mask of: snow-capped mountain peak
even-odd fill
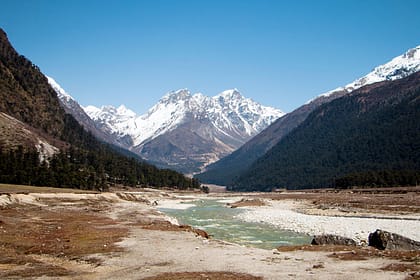
[[[232,98],[238,98],[242,97],[242,96],[237,88],[232,89],[226,90],[218,94],[217,97],[222,97],[231,99]]]
[[[172,91],[163,96],[159,101],[159,103],[175,103],[180,101],[181,100],[187,100],[191,98],[191,94],[189,90],[185,88],[186,89],[181,89],[174,91]]]
[[[122,118],[126,118],[135,117],[136,113],[122,105],[118,106],[117,108],[111,105],[107,105],[103,106],[100,108],[98,108],[92,105],[88,105],[90,106],[83,107],[83,108],[88,114],[94,120],[106,118],[107,115],[111,118],[116,118],[114,117]]]
[[[74,102],[74,98],[63,89],[52,77],[46,76],[45,77],[47,78],[48,82],[53,89],[54,89],[58,96],[61,100],[65,99],[69,103],[72,99]]]
[[[371,72],[364,76],[350,83],[343,87],[340,87],[322,94],[317,97],[326,97],[335,93],[344,91],[348,93],[353,91],[366,85],[372,84],[377,82],[386,81],[390,81],[400,79],[408,76],[420,70],[420,45],[416,47],[409,50],[403,54],[394,58],[390,61],[382,65],[375,67]],[[310,99],[306,104],[311,102],[315,99]]]
[[[134,117],[136,116],[136,113],[133,111],[129,109],[124,105],[120,105],[117,109],[117,114],[122,115]]]
[[[284,113],[277,109],[264,106],[250,99],[243,97],[237,89],[226,90],[213,97],[209,97],[200,93],[193,94],[187,89],[180,89],[167,93],[152,107],[143,115],[138,115],[123,106],[117,108],[110,106],[104,106],[100,108],[88,106],[84,109],[98,125],[108,132],[130,143],[129,149],[140,154],[143,158],[174,167],[181,171],[189,173],[199,170],[208,164],[213,162],[236,149],[252,137],[264,129]]]
[[[387,80],[395,80],[403,78],[420,70],[420,46],[409,50],[405,53],[401,55],[396,57],[387,63],[379,66],[373,69],[370,73],[363,77],[345,86],[345,89],[350,90],[354,90],[359,88],[365,85]]]
[[[118,135],[129,135],[132,139],[135,147],[140,145],[176,128],[186,122],[190,122],[192,118],[209,121],[213,126],[227,134],[241,135],[246,139],[256,134],[266,127],[283,114],[280,110],[263,106],[249,99],[243,97],[237,89],[227,90],[213,97],[208,97],[200,93],[193,94],[187,89],[179,89],[168,93],[161,98],[148,112],[142,115],[137,115],[131,110],[124,107],[123,105],[118,108],[110,106],[103,106],[101,109],[93,106],[88,106],[84,108],[88,115],[93,119],[107,125],[111,131]]]
[[[93,119],[94,119],[93,117],[97,115],[97,113],[98,115],[101,109],[96,107],[97,106],[89,105],[85,107],[83,107],[83,108],[86,113],[88,113],[89,116]]]
[[[135,127],[135,119],[137,118],[137,114],[131,110],[122,105],[117,108],[111,105],[107,105],[100,108],[90,105],[83,108],[90,118],[99,124],[106,131],[110,133],[115,134],[122,136],[132,130],[132,127]]]

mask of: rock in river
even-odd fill
[[[313,245],[338,245],[355,246],[357,245],[355,240],[348,238],[335,235],[325,234],[321,235],[315,235],[311,243]]]
[[[369,245],[381,250],[420,250],[420,242],[419,242],[397,234],[378,229],[369,235]]]

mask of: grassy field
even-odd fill
[[[98,193],[94,191],[84,190],[74,189],[60,188],[44,187],[32,186],[20,185],[4,184],[0,184],[0,193]]]

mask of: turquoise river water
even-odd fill
[[[290,245],[296,245],[309,244],[310,240],[310,236],[284,230],[265,224],[244,222],[234,217],[245,210],[240,208],[226,208],[224,203],[213,200],[201,200],[192,202],[195,206],[185,209],[171,209],[159,208],[159,210],[172,217],[175,217],[181,224],[188,224],[194,227],[204,230],[210,234],[212,238],[226,241],[248,246],[256,247],[266,249],[273,249],[279,246]]]

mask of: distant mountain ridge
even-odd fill
[[[206,167],[206,171],[195,176],[203,182],[225,185],[230,184],[251,166],[255,161],[261,157],[284,137],[303,122],[313,110],[324,104],[350,93],[355,90],[367,85],[382,81],[389,81],[401,79],[419,71],[420,69],[420,45],[410,50],[386,63],[375,68],[368,74],[343,87],[340,87],[322,94],[315,98],[310,100],[305,104],[293,111],[281,117],[271,125],[231,154],[212,164]]]
[[[200,93],[192,94],[186,89],[181,89],[167,94],[144,115],[139,115],[122,105],[120,107],[106,106],[99,108],[92,106],[87,106],[83,109],[95,123],[96,127],[108,134],[113,135],[122,146],[129,149],[158,166],[174,168],[185,173],[192,173],[198,171],[208,164],[217,160],[233,151],[285,113],[277,109],[264,106],[250,99],[243,97],[237,89],[227,90],[213,97],[207,97]]]

